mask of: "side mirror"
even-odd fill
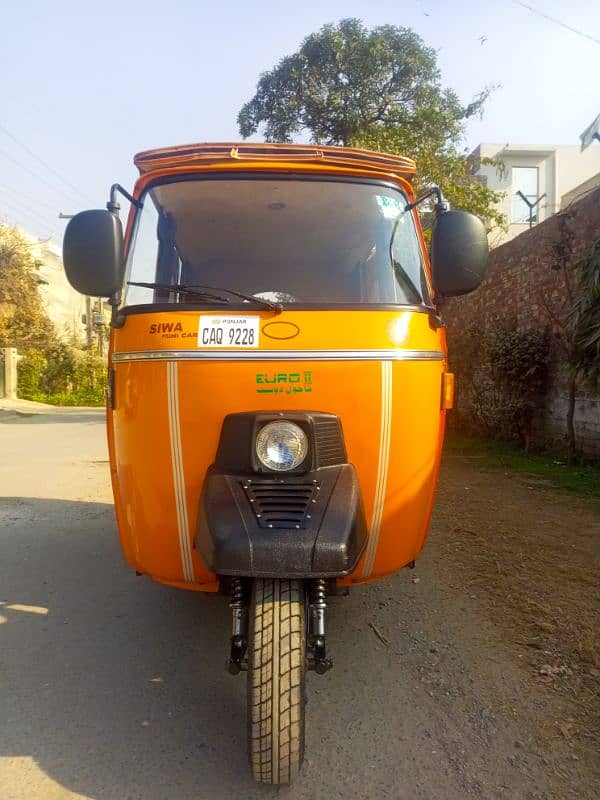
[[[477,288],[485,276],[489,253],[487,237],[484,225],[478,217],[463,211],[448,211],[438,215],[433,225],[431,245],[431,257],[433,284],[436,293],[445,296],[462,295],[470,292]]]
[[[71,219],[66,229],[63,242],[63,260],[67,277],[72,286],[83,295],[101,297],[110,297],[120,289],[123,278],[123,233],[120,221],[114,214],[106,210],[88,210],[78,214]]]

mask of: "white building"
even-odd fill
[[[498,206],[499,211],[505,215],[507,222],[507,231],[491,233],[492,243],[496,245],[513,238],[533,224],[544,220],[561,209],[563,196],[576,196],[575,189],[585,182],[595,186],[594,179],[600,172],[600,146],[591,146],[581,153],[579,145],[524,145],[481,143],[470,156],[473,166],[473,173],[491,189],[505,194]],[[494,164],[484,163],[488,160],[494,160]]]
[[[55,326],[58,334],[63,340],[73,343],[97,344],[97,337],[109,319],[109,306],[98,298],[87,298],[78,293],[68,282],[62,260],[62,248],[57,242],[36,238],[21,230],[21,234],[29,244],[31,254],[38,264],[37,275],[39,282],[38,289],[48,315]]]
[[[86,305],[85,298],[73,289],[68,282],[63,266],[61,248],[59,244],[51,240],[38,239],[21,230],[20,232],[29,244],[31,254],[38,264],[37,275],[39,282],[38,289],[48,315],[55,326],[60,337],[66,340],[78,340],[85,341],[86,331],[85,321]]]

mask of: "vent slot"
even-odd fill
[[[242,482],[243,488],[260,527],[265,528],[273,528],[298,529],[306,527],[311,502],[315,497],[320,488],[317,483],[284,483],[280,481],[271,480],[249,483]]]
[[[340,424],[338,418],[324,418],[314,417],[314,424],[316,451],[316,459],[319,467],[332,466],[342,464],[346,462],[346,454]]]

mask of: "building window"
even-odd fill
[[[512,167],[512,196],[511,219],[511,223],[528,223],[530,220],[530,208],[518,193],[519,191],[526,197],[530,204],[536,204],[539,198],[538,171],[538,167]],[[533,223],[538,221],[538,206],[537,205],[531,211]]]

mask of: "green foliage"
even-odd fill
[[[40,390],[49,395],[68,391],[72,386],[72,380],[76,366],[76,354],[74,348],[60,340],[53,340],[45,349],[45,355],[47,359],[47,367],[40,382]]]
[[[471,328],[452,342],[453,367],[456,371],[459,389],[459,419],[465,429],[505,440],[519,440],[527,451],[530,447],[533,426],[543,404],[546,380],[548,341],[545,333],[538,330],[496,330],[482,336],[476,329]]]
[[[510,444],[450,432],[446,440],[444,449],[445,453],[459,454],[467,458],[473,458],[481,468],[501,469],[505,472],[519,473],[536,479],[536,488],[556,489],[582,496],[600,500],[600,463],[572,465],[565,462],[559,454],[527,454]]]
[[[30,344],[43,345],[56,335],[54,327],[45,311],[38,290],[37,264],[31,253],[31,246],[16,230],[0,222],[0,347],[20,346]]]
[[[38,289],[37,263],[31,253],[31,246],[16,230],[0,223],[0,347],[16,347],[23,357],[18,366],[18,393],[21,398],[64,405],[103,405],[106,385],[106,362],[96,352],[79,350],[75,342],[67,343],[59,339],[54,326],[46,314]]]
[[[70,402],[65,404],[76,405],[105,405],[105,392],[107,384],[107,361],[99,355],[97,351],[87,349],[78,359],[73,377],[73,383],[74,389],[71,396]]]
[[[600,384],[600,239],[592,245],[587,255],[577,264],[577,289],[574,303],[568,317],[568,326],[574,337],[574,345],[571,365],[574,372],[581,375],[596,390]]]
[[[74,383],[78,388],[92,391],[98,388],[104,389],[106,385],[106,361],[95,350],[87,350],[79,357],[74,374]]]
[[[495,381],[504,390],[523,396],[537,396],[544,389],[548,346],[547,338],[543,331],[534,329],[525,331],[511,330],[495,332],[488,337],[487,350],[488,362]]]
[[[44,353],[31,349],[19,365],[18,379],[19,385],[19,396],[28,399],[62,406],[69,405],[102,406],[105,402],[105,393],[107,382],[107,369],[106,360],[93,350],[80,351],[65,343],[53,343]],[[21,370],[25,364],[25,373]]]
[[[72,391],[57,393],[50,395],[39,393],[33,398],[36,401],[58,406],[84,406],[101,407],[105,405],[106,401],[105,391],[99,387],[93,390],[91,389],[76,389]]]
[[[417,196],[432,184],[440,185],[451,206],[469,211],[482,219],[489,229],[506,224],[505,216],[496,210],[495,205],[503,198],[503,193],[491,190],[483,183],[473,177],[471,164],[467,156],[460,152],[459,144],[463,132],[453,137],[445,136],[443,130],[420,131],[409,123],[405,125],[397,124],[393,128],[376,130],[360,134],[351,142],[354,146],[400,154],[407,154],[416,160],[418,172],[413,185]]]
[[[237,118],[240,132],[245,139],[261,130],[267,141],[289,142],[307,132],[314,143],[362,147],[415,157],[419,171],[417,189],[435,182],[442,186],[451,203],[477,214],[491,225],[503,224],[505,218],[492,207],[501,197],[472,177],[468,160],[460,150],[466,119],[481,112],[490,89],[486,89],[464,106],[454,91],[442,87],[435,50],[427,47],[419,36],[410,29],[388,25],[367,29],[358,19],[344,19],[337,25],[327,25],[304,40],[297,52],[282,59],[276,67],[260,76],[254,97],[242,107]]]
[[[48,364],[47,360],[43,352],[38,348],[31,347],[18,364],[18,386],[19,396],[25,399],[32,400],[36,399],[43,376]]]
[[[389,127],[412,120],[421,129],[436,128],[435,111],[443,113],[445,127],[450,126],[450,135],[459,132],[461,119],[473,110],[462,107],[453,91],[440,89],[435,50],[425,47],[419,36],[409,29],[386,25],[369,30],[357,19],[344,19],[337,25],[327,24],[317,33],[309,35],[303,42],[298,52],[282,59],[274,69],[261,75],[254,98],[244,105],[238,116],[240,131],[244,138],[254,134],[263,123],[267,141],[289,142],[304,131],[310,132],[313,141],[317,143],[350,145],[359,132],[370,130],[374,126]]]

